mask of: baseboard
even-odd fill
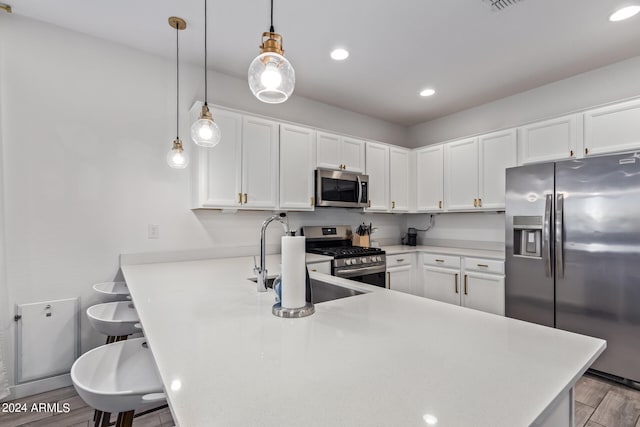
[[[48,378],[11,386],[10,387],[10,394],[5,400],[13,400],[41,393],[73,385],[69,374],[62,375]]]

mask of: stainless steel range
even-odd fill
[[[306,252],[330,256],[334,258],[331,264],[331,275],[357,281],[385,288],[386,258],[385,252],[378,248],[352,246],[352,232],[350,226],[344,225],[342,226],[330,226],[326,227],[320,226],[302,227],[302,233],[306,238]]]

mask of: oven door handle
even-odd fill
[[[358,198],[357,202],[358,206],[359,206],[363,205],[362,198],[362,184],[359,174],[357,177],[356,175],[358,186]]]
[[[371,267],[363,267],[365,268],[360,268],[341,270],[335,271],[335,276],[351,277],[365,274],[369,274],[384,273],[387,269],[382,269]]]

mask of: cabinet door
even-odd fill
[[[329,275],[331,275],[331,261],[322,261],[324,262],[313,263],[307,264],[308,270],[311,272],[317,272]]]
[[[585,113],[584,118],[585,122],[584,147],[584,155],[591,155],[637,149],[640,148],[640,101],[634,100],[589,111]]]
[[[477,138],[472,138],[449,143],[444,145],[444,153],[445,157],[444,168],[445,207],[449,210],[470,210],[477,209],[478,187],[478,142]]]
[[[280,124],[280,167],[279,171],[280,179],[280,185],[279,204],[280,208],[304,211],[314,210],[314,177],[316,149],[315,130],[286,124]]]
[[[411,294],[416,294],[413,287],[412,274],[411,275],[412,269],[411,265],[407,265],[403,266],[400,266],[387,269],[387,288],[398,291]]]
[[[336,169],[340,169],[341,161],[340,147],[341,143],[341,137],[337,135],[321,132],[317,132],[317,167]]]
[[[277,208],[278,176],[278,124],[272,121],[246,116],[243,121],[242,144],[242,171],[243,207],[249,208],[272,209]]]
[[[407,212],[409,209],[409,150],[392,147],[389,151],[389,180],[391,204],[391,212]]]
[[[459,305],[461,301],[460,296],[460,279],[459,270],[438,268],[437,267],[423,266],[423,295],[424,297],[452,304]]]
[[[578,152],[577,148],[578,144],[578,115],[570,115],[524,126],[519,128],[519,146],[520,164],[525,164],[564,159],[575,158]]]
[[[504,131],[497,132],[479,137],[479,183],[478,206],[481,208],[489,208],[493,209],[500,208],[505,209],[505,196],[506,186],[505,182],[506,168],[517,166],[516,149],[516,130],[512,129]]]
[[[389,207],[389,147],[381,144],[366,142],[366,172],[369,177],[369,184],[368,188],[369,196],[369,205],[366,211],[387,211]]]
[[[362,173],[365,171],[365,141],[354,139],[346,137],[342,137],[341,150],[341,162],[344,166],[344,170]]]
[[[438,146],[430,147],[419,150],[416,154],[416,178],[417,176],[416,190],[417,194],[416,209],[421,212],[442,211],[444,207],[443,202],[443,144]]]
[[[505,304],[505,293],[504,276],[478,273],[466,272],[464,279],[462,297],[462,305],[466,307],[504,316]]]
[[[213,148],[198,147],[197,173],[193,177],[197,194],[195,196],[197,200],[193,205],[197,208],[237,208],[241,206],[241,192],[242,138],[242,115],[222,110],[212,110],[215,120],[221,130],[221,141]]]

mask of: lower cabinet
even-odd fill
[[[309,272],[316,272],[331,275],[331,261],[321,261],[323,262],[307,263],[307,267]]]
[[[422,284],[423,296],[432,299],[500,315],[504,315],[505,288],[504,283],[504,263],[500,261],[465,257],[447,256],[423,253]]]
[[[387,255],[386,258],[387,269],[386,288],[415,295],[421,295],[421,292],[418,292],[415,283],[415,275],[416,253],[402,253],[404,254]]]

